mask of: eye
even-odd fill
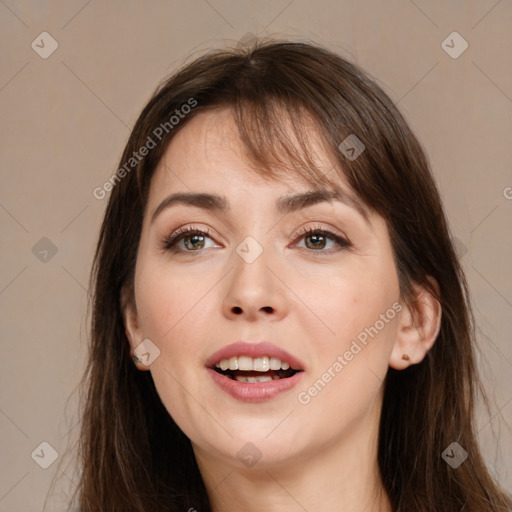
[[[332,252],[333,245],[335,249],[336,244],[340,248],[345,249],[351,247],[352,244],[346,239],[328,230],[318,227],[308,227],[301,230],[298,235],[305,241],[305,246],[300,247],[303,248],[310,249],[317,252]],[[331,243],[331,247],[327,247],[330,241]],[[326,248],[332,250],[324,250]]]
[[[203,230],[189,226],[178,229],[178,230],[162,240],[162,249],[166,251],[185,252],[200,252],[207,247],[207,238],[213,242],[209,230]],[[302,229],[297,235],[300,239],[305,241],[305,247],[300,247],[317,252],[332,252],[333,245],[343,249],[351,247],[352,244],[346,239],[328,230],[318,227],[308,227]],[[221,247],[218,245],[211,245],[208,247]],[[328,247],[330,241],[331,247]]]
[[[167,251],[174,250],[177,252],[199,252],[206,248],[206,240],[209,239],[213,241],[209,235],[209,230],[202,230],[188,226],[187,227],[181,228],[162,240],[162,249]],[[218,245],[214,245],[212,246],[219,247]]]

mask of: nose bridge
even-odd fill
[[[270,279],[270,272],[267,267],[271,262],[271,249],[261,236],[257,237],[263,242],[258,242],[254,236],[250,235],[245,238],[236,248],[233,257],[235,267],[233,275],[233,286],[240,286],[245,295],[254,295],[259,294],[262,299],[270,294],[272,286]]]
[[[233,260],[234,268],[230,278],[230,283],[226,294],[224,307],[226,314],[245,314],[252,317],[260,312],[265,313],[272,313],[277,316],[285,315],[286,301],[284,295],[284,291],[270,269],[276,264],[271,245],[267,238],[261,240],[265,235],[262,230],[263,235],[255,235],[260,238],[261,243],[252,235],[246,237],[236,248],[233,254]]]

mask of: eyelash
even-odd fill
[[[319,235],[332,240],[342,249],[347,249],[352,246],[351,242],[346,238],[344,238],[328,230],[324,229],[320,226],[316,226],[312,227],[308,227],[302,228],[296,236],[301,240],[308,237],[312,235]],[[306,250],[313,252],[325,253],[329,254],[333,252],[332,249],[327,251],[321,250],[316,251],[314,250],[310,250],[306,248]]]
[[[209,229],[202,230],[189,226],[181,228],[169,236],[164,238],[162,242],[162,249],[165,251],[169,251],[175,247],[181,240],[189,236],[198,235],[211,238]],[[338,244],[343,249],[347,249],[353,246],[350,241],[334,233],[319,226],[302,228],[298,234],[299,240],[314,235],[319,235],[332,240]],[[332,252],[332,249],[327,251],[319,250],[310,250],[306,248],[306,250],[311,252],[326,253],[328,254]],[[196,252],[203,252],[200,248],[198,251],[176,250],[176,252],[187,252],[191,253]]]
[[[167,251],[172,249],[179,241],[187,236],[198,235],[205,236],[209,237],[210,233],[209,229],[203,230],[196,229],[189,226],[178,229],[176,232],[175,232],[169,236],[164,238],[162,248]],[[188,252],[195,252],[193,251],[185,251]]]

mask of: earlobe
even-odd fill
[[[440,303],[434,295],[424,287],[417,287],[414,302],[409,305],[404,305],[398,320],[397,332],[389,363],[392,368],[399,370],[405,369],[411,365],[420,363],[436,341],[440,329],[442,312]],[[439,290],[437,283],[431,278],[435,288]]]

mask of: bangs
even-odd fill
[[[282,179],[290,175],[300,177],[316,189],[340,189],[340,181],[343,177],[340,173],[340,165],[325,134],[325,129],[304,106],[291,99],[285,101],[275,98],[265,101],[255,101],[244,98],[231,107],[248,163],[255,172],[263,177]],[[329,166],[319,162],[327,159]]]

